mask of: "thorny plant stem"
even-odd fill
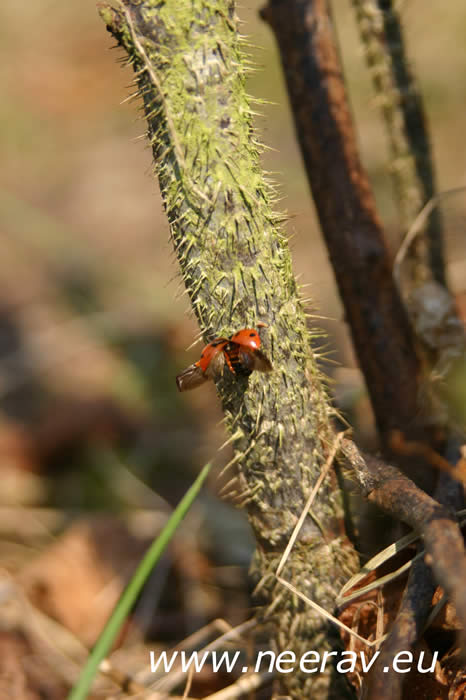
[[[433,164],[426,117],[422,97],[407,58],[400,17],[392,0],[352,0],[367,63],[370,69],[374,87],[387,131],[391,158],[390,169],[393,177],[402,230],[407,231],[422,207],[436,195],[435,174]],[[432,279],[446,286],[441,214],[437,207],[432,211],[422,236],[418,236],[408,251],[409,274],[403,277],[404,291],[407,295],[413,285]]]
[[[313,611],[303,610],[298,600],[278,584],[274,576],[278,561],[332,444],[331,411],[324,386],[310,348],[311,338],[292,271],[289,249],[280,228],[280,218],[272,211],[273,192],[264,179],[252,130],[252,113],[244,88],[245,61],[237,29],[233,3],[226,0],[126,0],[116,9],[101,4],[100,12],[110,30],[130,56],[143,102],[156,169],[181,273],[205,341],[260,322],[268,324],[261,332],[264,347],[275,368],[269,376],[253,373],[249,379],[224,378],[217,384],[238,460],[237,496],[245,506],[258,543],[256,565],[264,601],[262,616],[271,624],[271,640],[280,649],[293,649],[298,657],[309,648],[323,650],[339,644],[338,635]],[[311,517],[307,517],[287,564],[287,578],[329,611],[333,609],[338,590],[357,565],[356,556],[344,537],[341,500],[334,476],[329,477],[322,486]],[[303,677],[298,673],[285,675],[286,691],[293,697],[346,697],[346,680],[329,667],[326,673]]]

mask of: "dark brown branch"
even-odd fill
[[[401,698],[403,682],[407,676],[395,672],[392,667],[392,661],[399,652],[409,650],[419,640],[432,607],[432,600],[436,585],[433,579],[433,572],[424,560],[415,560],[410,571],[408,582],[404,592],[399,611],[388,636],[383,645],[369,678],[367,699],[382,700],[386,698],[390,700]],[[439,481],[435,493],[436,500],[444,506],[449,506],[458,510],[463,507],[462,485],[448,474],[444,473]],[[387,667],[391,670],[387,674],[383,669]]]
[[[426,553],[425,561],[432,569],[436,582],[441,585],[451,599],[463,628],[466,629],[466,558],[463,538],[454,514],[449,508],[440,504],[420,489],[397,469],[376,458],[362,455],[354,443],[345,440],[342,445],[342,450],[365,497],[395,518],[401,520],[410,526],[422,537]]]
[[[406,676],[397,672],[392,668],[393,660],[399,652],[409,650],[419,638],[432,607],[432,599],[436,586],[433,580],[431,568],[422,560],[418,558],[412,565],[407,585],[404,592],[399,611],[388,636],[384,643],[374,666],[373,671],[369,678],[367,700],[398,700],[401,696],[403,682]],[[387,667],[391,670],[387,673],[383,669]]]
[[[360,365],[365,377],[379,428],[385,438],[392,428],[400,427],[406,432],[416,414],[418,364],[407,320],[394,282],[381,224],[376,211],[374,199],[367,176],[361,164],[331,20],[326,0],[270,0],[262,15],[274,29],[279,46],[298,137],[321,226],[327,245]]]

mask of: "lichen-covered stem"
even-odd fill
[[[422,98],[407,59],[400,18],[392,0],[352,0],[367,63],[371,72],[373,84],[386,126],[391,158],[390,168],[392,172],[401,225],[407,231],[424,204],[436,195],[435,177],[427,124]],[[446,285],[442,226],[439,208],[432,210],[424,236],[418,236],[408,252],[409,274],[404,278],[404,291],[406,295],[419,283],[434,279],[442,285]]]
[[[110,30],[130,56],[144,103],[159,184],[183,278],[205,340],[262,322],[268,325],[261,330],[263,345],[275,368],[271,375],[252,374],[250,378],[238,381],[227,376],[217,383],[234,449],[239,474],[235,496],[245,506],[258,543],[257,567],[277,647],[296,650],[297,655],[305,649],[330,648],[335,642],[321,618],[301,609],[301,605],[276,582],[272,572],[303,507],[312,484],[316,481],[333,439],[327,395],[310,348],[311,338],[292,271],[288,246],[280,230],[280,218],[271,210],[272,193],[262,174],[251,125],[252,114],[244,87],[245,58],[242,52],[232,3],[225,0],[125,0],[119,10],[101,5],[100,12]],[[322,488],[283,573],[321,605],[332,609],[338,588],[358,563],[342,529],[342,508],[335,478],[328,478]],[[344,679],[335,677],[330,666],[326,673],[300,680],[299,673],[286,676],[289,690],[299,686],[300,698],[306,681],[313,698],[335,686],[334,697],[344,697]]]

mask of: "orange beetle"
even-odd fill
[[[203,349],[199,361],[191,365],[175,378],[179,391],[191,390],[211,379],[218,377],[222,372],[226,363],[229,369],[234,375],[249,376],[253,370],[264,372],[269,372],[273,369],[270,361],[260,349],[261,342],[258,332],[253,328],[239,330],[228,339],[221,337],[214,340]]]
[[[231,371],[244,376],[248,376],[254,370],[264,372],[270,372],[272,368],[270,361],[260,349],[261,341],[257,330],[249,328],[239,331],[231,336],[229,344],[225,347],[224,351],[227,363]]]

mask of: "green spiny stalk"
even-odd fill
[[[402,229],[407,232],[423,205],[435,195],[435,177],[425,115],[421,96],[406,56],[400,18],[392,0],[352,0],[367,62],[370,69],[374,86],[386,126],[391,156],[390,168],[392,173]],[[445,286],[445,269],[443,253],[442,226],[438,209],[434,209],[428,222],[424,236],[418,236],[408,252],[407,259],[410,264],[409,277],[405,282],[405,293],[420,283],[433,279]]]
[[[238,463],[240,498],[245,506],[258,543],[256,566],[265,602],[263,616],[271,622],[273,643],[280,649],[293,649],[298,656],[308,649],[329,649],[338,644],[338,634],[279,585],[272,574],[333,442],[332,413],[321,376],[311,352],[311,339],[292,270],[288,245],[279,227],[283,218],[272,211],[273,190],[267,185],[260,167],[258,146],[252,135],[252,112],[245,91],[244,58],[232,1],[221,0],[124,0],[118,10],[103,4],[99,10],[108,27],[128,53],[143,101],[157,174],[181,273],[205,341],[261,322],[268,325],[261,333],[266,353],[270,356],[275,370],[269,375],[254,373],[246,380],[225,376],[217,383]],[[313,517],[306,520],[283,575],[322,606],[332,611],[337,591],[357,566],[357,560],[342,531],[343,511],[335,477],[326,480],[313,507]],[[345,697],[345,681],[329,667],[324,673],[303,677],[298,672],[283,677],[293,697]]]

